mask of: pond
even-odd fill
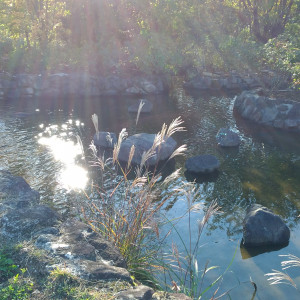
[[[31,187],[40,192],[42,201],[53,206],[64,214],[68,214],[75,198],[85,197],[80,190],[89,184],[89,151],[88,146],[94,133],[91,115],[95,112],[99,117],[99,130],[119,133],[123,127],[131,134],[139,132],[157,133],[164,122],[168,124],[178,116],[182,116],[187,131],[174,135],[179,145],[187,144],[188,148],[186,157],[202,154],[212,154],[218,157],[221,163],[219,175],[213,181],[196,183],[200,193],[199,201],[205,209],[213,199],[217,199],[218,203],[222,208],[222,213],[213,217],[205,229],[200,241],[201,247],[198,256],[199,269],[203,269],[208,260],[210,266],[220,266],[206,274],[204,286],[216,279],[226,269],[237,250],[233,263],[224,277],[218,294],[230,290],[231,299],[299,299],[299,294],[293,287],[286,285],[270,286],[264,274],[270,272],[274,269],[281,270],[279,255],[291,253],[300,256],[300,227],[299,223],[300,207],[300,135],[293,134],[256,126],[243,120],[233,113],[234,95],[220,94],[189,93],[178,87],[168,96],[154,96],[147,98],[155,104],[152,114],[141,115],[138,125],[135,125],[135,115],[127,113],[127,107],[138,100],[128,97],[113,97],[81,99],[31,99],[5,100],[0,103],[0,169],[10,170],[13,174],[24,177]],[[290,245],[281,249],[264,249],[265,251],[251,253],[240,247],[242,235],[242,222],[247,208],[252,202],[264,205],[283,217],[291,229]],[[215,138],[216,134],[221,127],[229,127],[240,135],[242,143],[237,149],[222,149],[217,146]],[[173,199],[164,208],[169,219],[179,217],[186,208],[185,202],[180,199]],[[182,168],[180,182],[186,182],[184,171],[185,158],[177,158],[175,168]],[[287,269],[288,274],[300,285],[300,269]],[[197,220],[202,218],[202,212],[192,214],[192,232],[197,232]],[[181,236],[187,235],[187,219],[182,219],[178,225]],[[180,244],[177,235],[170,235],[168,239]],[[257,284],[257,291],[255,295],[250,279]],[[83,148],[77,141],[77,135],[82,139]]]

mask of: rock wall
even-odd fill
[[[20,74],[16,75],[12,75],[5,73],[0,73],[0,99],[6,97],[16,98],[21,97],[48,96],[52,97],[74,95],[81,97],[103,96],[114,95],[141,95],[158,94],[162,93],[167,89],[163,81],[159,76],[151,75],[145,75],[126,77],[125,75],[95,76],[85,73],[59,73],[43,75]]]
[[[300,103],[291,100],[279,99],[274,99],[263,96],[258,96],[255,92],[245,91],[237,97],[234,104],[234,108],[240,115],[246,119],[256,122],[256,123],[286,130],[295,131],[300,133]]]
[[[278,81],[278,76],[273,72],[265,70],[261,70],[260,74],[250,74],[248,73],[242,74],[235,71],[232,71],[228,73],[218,72],[213,73],[209,72],[203,72],[199,74],[192,79],[185,83],[184,87],[198,90],[218,90],[222,89],[229,90],[247,90],[256,88],[261,87],[271,87],[274,83]],[[281,79],[281,85],[286,86],[288,82],[284,82]]]

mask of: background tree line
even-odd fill
[[[190,76],[202,69],[227,71],[234,69],[246,71],[255,71],[263,66],[288,74],[293,78],[295,84],[299,84],[300,38],[300,0],[138,0],[2,0],[0,4],[0,71],[19,72],[41,72],[45,70],[61,70],[67,66],[73,69],[82,68],[92,72],[108,72],[121,70],[133,72],[138,71],[153,73],[182,74]]]

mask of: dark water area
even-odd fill
[[[151,114],[141,115],[137,127],[135,123],[135,115],[127,113],[127,107],[138,100],[128,97],[113,97],[82,99],[32,99],[4,100],[0,102],[0,169],[10,170],[14,175],[23,176],[32,187],[41,193],[41,200],[66,213],[74,200],[84,196],[79,189],[89,182],[90,175],[88,146],[95,132],[90,116],[95,112],[99,117],[99,130],[119,133],[123,127],[131,134],[140,132],[155,133],[159,131],[163,123],[167,124],[180,115],[187,130],[174,136],[179,145],[187,144],[188,148],[185,158],[176,158],[176,168],[182,168],[178,184],[190,180],[184,176],[184,160],[194,155],[213,154],[220,160],[221,166],[218,174],[207,181],[199,180],[196,184],[200,192],[199,202],[205,210],[214,198],[222,208],[222,214],[212,217],[201,238],[201,247],[197,257],[200,271],[206,264],[220,266],[206,274],[204,286],[216,279],[226,268],[237,249],[234,261],[222,282],[219,294],[232,288],[230,293],[231,299],[300,299],[300,295],[293,287],[286,285],[270,286],[264,274],[270,272],[274,269],[281,270],[280,263],[283,258],[277,255],[294,254],[300,256],[300,227],[299,223],[300,207],[300,135],[279,131],[249,123],[233,113],[234,95],[219,94],[189,93],[181,89],[176,89],[169,95],[155,96],[146,98],[154,103],[154,108]],[[283,248],[251,250],[240,247],[242,235],[242,223],[246,209],[253,203],[259,203],[271,209],[285,219],[291,230],[290,244]],[[224,149],[218,147],[215,137],[220,127],[229,127],[240,135],[242,142],[238,148]],[[187,208],[185,200],[172,198],[164,209],[169,219],[179,217]],[[192,232],[197,232],[197,220],[203,218],[202,210],[192,215]],[[287,269],[288,274],[300,285],[300,268]],[[178,225],[181,236],[188,236],[187,219],[183,218]],[[254,290],[249,278],[256,283],[258,289],[253,298]],[[170,235],[169,242],[174,241],[181,245],[175,235]],[[82,139],[83,151],[77,140],[77,135]]]

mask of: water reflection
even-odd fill
[[[299,221],[300,207],[300,140],[299,135],[292,135],[255,126],[233,116],[233,97],[227,95],[213,96],[199,93],[190,95],[181,89],[174,91],[173,97],[161,96],[148,97],[154,104],[153,112],[148,115],[141,115],[138,127],[135,126],[135,116],[128,115],[127,108],[137,100],[128,97],[97,99],[71,99],[64,101],[60,99],[28,99],[24,102],[0,103],[0,168],[8,169],[16,175],[23,176],[32,187],[40,192],[42,202],[48,201],[59,209],[72,205],[75,192],[65,191],[86,186],[89,174],[83,157],[85,156],[76,138],[79,134],[86,150],[95,132],[90,118],[93,113],[97,113],[99,117],[99,130],[117,132],[126,127],[131,135],[140,132],[154,133],[160,130],[163,123],[168,124],[178,116],[182,116],[187,131],[178,133],[174,136],[179,145],[188,144],[187,157],[204,154],[213,154],[221,161],[220,174],[209,182],[200,180],[196,183],[201,195],[197,201],[202,203],[204,208],[209,206],[212,200],[216,199],[222,208],[223,214],[215,216],[208,225],[201,241],[202,247],[199,256],[204,265],[207,260],[212,260],[213,265],[226,266],[231,258],[242,236],[242,223],[247,207],[253,203],[259,203],[271,209],[285,219],[291,229],[291,238],[288,246],[275,252],[268,252],[257,255],[250,253],[251,258],[243,259],[247,255],[242,249],[238,252],[231,270],[242,281],[249,280],[249,274],[259,286],[256,298],[261,299],[284,299],[284,295],[289,295],[291,299],[295,299],[290,290],[280,286],[270,288],[263,274],[280,267],[278,254],[299,253],[300,245],[299,237],[300,231]],[[231,149],[223,149],[217,146],[215,136],[221,127],[230,128],[240,135],[242,142],[239,148]],[[170,219],[175,219],[187,209],[184,202],[174,197],[164,207]],[[168,188],[164,188],[162,193],[166,194],[187,180],[184,175],[185,158],[178,157],[175,168],[182,168],[181,177]],[[231,294],[232,299],[250,298],[244,287],[235,289]],[[182,236],[187,236],[186,226],[187,220],[183,218],[179,225]],[[192,231],[197,233],[197,221],[202,215],[193,215],[192,224]],[[232,279],[225,280],[225,289],[233,283]],[[25,114],[13,114],[16,112],[25,112]]]
[[[84,189],[88,181],[88,174],[87,170],[82,167],[77,165],[78,157],[84,161],[84,155],[81,143],[77,142],[78,143],[73,142],[73,141],[61,138],[67,136],[67,133],[63,133],[59,136],[51,134],[57,131],[58,127],[57,125],[51,125],[45,129],[44,133],[51,137],[42,137],[38,139],[38,143],[47,147],[51,152],[56,160],[62,163],[62,168],[58,177],[59,179],[59,183],[65,188],[69,190]],[[62,130],[68,130],[68,124],[64,124],[61,126]]]

